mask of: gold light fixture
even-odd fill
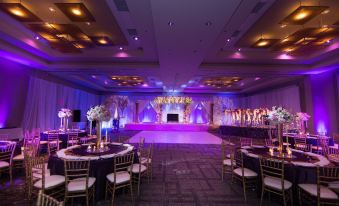
[[[122,86],[126,87],[131,86],[139,86],[145,83],[145,82],[142,77],[138,76],[111,76],[111,79],[115,82],[116,82],[118,86]]]
[[[24,22],[41,22],[41,19],[39,18],[20,3],[0,3],[0,9],[6,13],[19,21]]]
[[[107,40],[106,41],[103,37],[102,39],[100,39],[97,41],[101,44],[107,44],[108,43]]]
[[[270,39],[260,38],[259,40],[254,43],[251,47],[256,48],[268,48],[275,44],[278,40],[279,42],[279,39]]]
[[[78,22],[94,22],[95,20],[93,16],[87,8],[83,3],[55,3],[55,4],[71,21]]]
[[[289,25],[287,24],[296,25],[302,25],[304,24],[315,17],[323,12],[328,9],[328,6],[300,6],[289,15],[280,22],[280,24],[282,24]]]
[[[90,37],[95,44],[99,46],[112,46],[114,45],[111,39],[107,36],[94,36]]]

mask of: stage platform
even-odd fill
[[[129,123],[127,124],[126,124],[124,129],[127,130],[131,130],[150,131],[190,131],[195,132],[204,131],[208,131],[209,127],[209,125],[207,124],[195,124],[175,123]]]

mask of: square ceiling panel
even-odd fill
[[[93,22],[96,20],[87,8],[83,3],[55,3],[55,4],[71,21],[78,22]]]
[[[307,22],[323,12],[329,8],[328,6],[300,6],[294,11],[284,19],[280,22],[280,24],[291,25],[303,25]]]
[[[42,22],[42,20],[30,11],[20,3],[0,3],[0,9],[9,15],[21,22]]]

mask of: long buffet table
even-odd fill
[[[277,131],[277,129],[275,128],[263,127],[253,127],[235,126],[223,125],[219,127],[220,133],[221,134],[226,136],[230,136],[247,137],[261,139],[269,138],[269,133],[273,134],[272,135],[272,138],[276,137]]]

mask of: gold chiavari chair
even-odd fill
[[[234,166],[232,166],[232,183],[233,183],[235,179],[240,181],[242,184],[243,188],[243,192],[245,201],[247,200],[246,191],[247,188],[256,188],[257,178],[258,174],[252,170],[249,169],[244,167],[243,154],[241,150],[239,149],[235,150],[233,157],[232,155],[231,157],[231,161],[234,161],[235,161],[236,165]]]
[[[54,195],[60,195],[63,190],[62,184],[63,186],[65,182],[65,177],[60,175],[50,175],[50,173],[48,169],[47,170],[46,159],[45,157],[30,157],[28,161],[28,167],[29,165],[28,172],[29,172],[27,177],[29,182],[28,185],[28,193],[29,200],[32,194],[38,194],[39,189],[44,194],[46,190],[47,191],[53,196]]]
[[[89,177],[90,161],[88,160],[64,160],[65,178],[66,179],[65,184],[65,192],[64,203],[66,204],[68,199],[70,198],[85,197],[86,199],[86,205],[88,206],[89,204],[89,199],[93,198],[92,199],[94,203],[95,199],[95,184],[94,186],[96,179],[95,177]]]
[[[242,138],[244,137],[240,138],[240,143],[241,147],[247,146],[252,147],[252,138]]]
[[[68,134],[67,147],[71,146],[76,145],[79,143],[79,139],[78,134],[77,132],[71,132]]]
[[[132,199],[133,201],[133,196],[132,177],[132,173],[127,169],[130,168],[133,164],[134,158],[134,154],[135,153],[131,152],[124,155],[116,156],[114,158],[114,171],[106,176],[106,189],[105,198],[106,200],[109,192],[112,196],[111,201],[112,206],[114,202],[115,191],[118,189],[122,188],[129,187],[130,189]]]
[[[147,176],[148,176],[148,170],[147,166],[149,165],[142,164],[140,163],[141,161],[141,157],[146,157],[150,155],[151,151],[151,147],[147,147],[149,148],[141,148],[140,150],[139,163],[134,163],[133,165],[128,168],[128,169],[132,174],[132,178],[133,182],[136,182],[138,186],[137,185],[137,190],[138,196],[140,193],[140,186],[142,177]]]
[[[333,133],[333,136],[334,146],[332,146],[330,147],[337,148],[339,149],[339,133]]]
[[[59,150],[60,145],[61,141],[59,139],[59,135],[56,133],[48,133],[48,154],[49,156],[53,154],[57,151]]]
[[[154,154],[154,142],[152,142],[149,147],[150,147],[149,153],[150,154],[146,157],[141,156],[139,159],[140,159],[140,163],[146,166],[147,170],[148,181],[150,178],[152,181],[153,173],[153,167],[152,162]]]
[[[284,179],[284,162],[281,160],[260,157],[260,163],[262,182],[262,187],[261,200],[260,205],[262,205],[262,202],[265,192],[273,193],[282,196],[284,205],[286,206],[288,201],[290,201],[291,205],[293,205],[293,196],[292,183]]]
[[[329,138],[324,136],[317,136],[316,139],[317,137],[316,141],[316,145],[314,146],[312,146],[312,152],[319,154],[324,154],[324,153],[323,149],[327,149],[322,147],[325,145],[327,145],[328,147]]]
[[[143,137],[141,137],[139,141],[137,154],[138,154],[139,157],[140,155],[140,151],[144,146],[145,142],[145,138]]]
[[[274,143],[274,142],[276,142],[271,139],[265,139],[265,146],[268,147],[274,147],[275,146]]]
[[[12,185],[12,179],[13,161],[13,156],[15,149],[16,145],[15,141],[14,143],[10,143],[3,148],[0,148],[0,174],[7,171],[9,174],[10,178],[10,182]]]
[[[298,150],[300,150],[306,152],[311,152],[312,150],[312,146],[311,144],[307,144],[306,137],[306,136],[304,137],[298,137],[294,138],[294,148]]]
[[[331,161],[337,163],[339,163],[339,149],[334,147],[329,147],[328,150],[327,158]]]
[[[222,166],[221,164],[222,170],[222,182],[224,179],[224,175],[225,173],[230,174],[232,174],[232,170],[235,163],[235,162],[231,160],[234,159],[230,157],[234,155],[234,146],[230,145],[229,142],[225,141],[222,141],[221,145],[222,159]]]
[[[44,192],[40,191],[39,191],[37,202],[36,206],[62,206],[64,205],[63,202],[60,202],[53,198],[48,195],[42,193]]]
[[[299,205],[303,205],[302,204],[305,200],[313,203],[315,201],[318,206],[323,205],[339,205],[339,195],[334,191],[338,189],[337,185],[339,181],[339,167],[317,167],[317,184],[298,184],[299,201]]]

